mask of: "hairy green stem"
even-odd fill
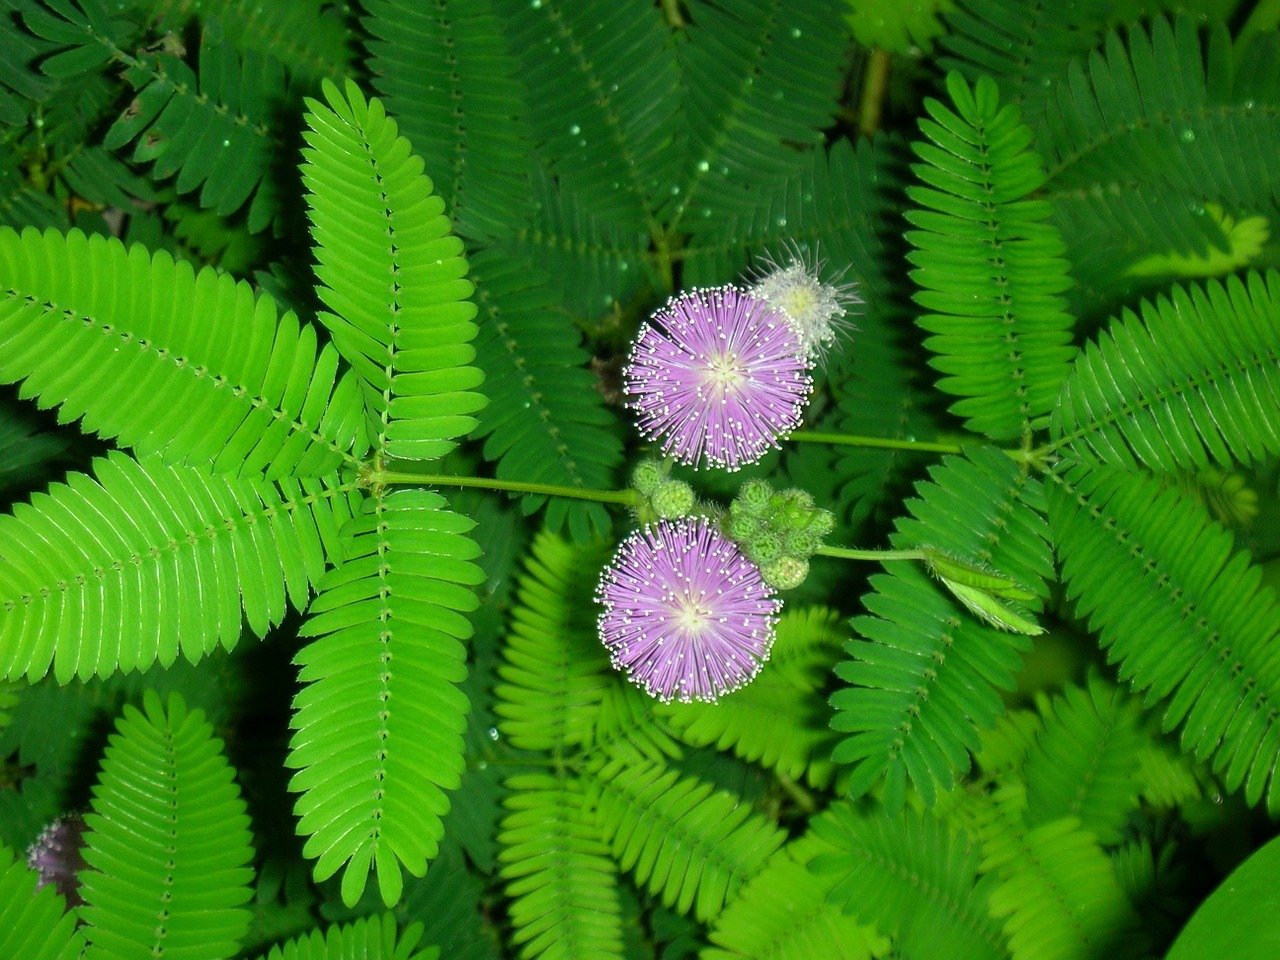
[[[958,454],[962,451],[959,445],[951,444],[836,433],[805,431],[797,431],[790,434],[788,439],[793,441],[902,450],[921,452]]]
[[[370,475],[374,484],[379,484],[469,487],[490,490],[535,495],[543,495],[616,504],[633,507],[638,506],[644,501],[638,492],[630,488],[619,490],[596,490],[558,485],[454,475],[413,473],[385,469]]]
[[[883,103],[886,95],[890,65],[890,54],[886,51],[877,49],[872,52],[863,75],[863,82],[859,105],[858,116],[859,132],[868,137],[876,133],[880,127]]]

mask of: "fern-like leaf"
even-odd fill
[[[1176,286],[1154,303],[1143,302],[1140,318],[1128,310],[1082,353],[1064,384],[1050,424],[1055,446],[1085,459],[1128,468],[1143,466],[1166,471],[1255,461],[1280,451],[1280,273],[1271,272],[1190,287]]]
[[[133,142],[132,161],[151,164],[151,176],[159,181],[176,176],[175,187],[180,194],[200,190],[199,203],[224,216],[237,212],[252,197],[248,213],[248,228],[255,233],[267,227],[278,212],[279,200],[268,174],[273,159],[284,150],[271,128],[271,117],[288,98],[284,66],[273,57],[251,52],[239,53],[215,24],[207,25],[202,34],[197,74],[179,57],[166,52],[135,58],[115,46],[114,55],[130,65],[124,74],[137,92],[134,100],[102,140],[107,149],[118,150]]]
[[[242,613],[259,637],[284,616],[287,596],[299,608],[339,548],[337,530],[352,513],[352,488],[296,481],[237,480],[194,468],[141,464],[118,452],[95,462],[96,481],[78,473],[0,519],[0,667],[5,676],[39,678],[52,666],[59,681],[170,664],[180,653],[193,662],[220,645],[232,647],[241,634]]]
[[[885,941],[869,924],[863,923],[826,900],[836,876],[811,872],[805,865],[817,855],[830,851],[829,845],[808,835],[786,845],[773,855],[758,875],[746,884],[718,917],[708,937],[714,946],[702,950],[698,960],[813,960],[868,960],[886,953]]]
[[[626,227],[644,227],[651,222],[676,181],[679,157],[676,108],[680,81],[673,42],[659,9],[642,0],[541,0],[537,5],[523,0],[496,0],[495,9],[504,18],[511,46],[521,60],[520,74],[527,87],[526,99],[534,139],[553,176],[599,218]]]
[[[1181,16],[1173,24],[1159,16],[1147,26],[1107,35],[1103,49],[1077,61],[1053,84],[1054,108],[1046,111],[1045,147],[1051,197],[1070,246],[1092,281],[1123,281],[1123,271],[1147,253],[1205,253],[1211,246],[1227,249],[1225,233],[1206,203],[1218,204],[1233,218],[1270,210],[1280,195],[1280,177],[1258,146],[1280,137],[1280,77],[1273,68],[1280,55],[1280,37],[1270,30],[1242,49],[1233,45],[1225,25],[1218,24],[1203,33],[1199,20]]]
[[[378,450],[387,457],[422,460],[442,457],[476,424],[472,415],[484,405],[484,398],[473,390],[484,377],[471,363],[476,306],[467,300],[473,291],[462,250],[419,159],[375,98],[368,103],[350,80],[343,94],[330,82],[323,84],[328,107],[310,99],[303,172],[318,263],[319,296],[329,309],[318,315],[361,380]]]
[[[218,473],[324,476],[343,464],[354,465],[367,447],[358,391],[350,377],[338,377],[338,353],[328,346],[317,350],[315,330],[288,312],[278,316],[270,297],[255,297],[249,286],[209,269],[194,273],[189,263],[100,236],[0,229],[0,382],[22,381],[21,394],[47,406],[58,405],[62,422],[83,418],[83,427],[134,448],[140,457],[158,453],[168,462],[209,463]]]
[[[605,557],[599,550],[580,550],[545,532],[531,546],[524,576],[520,579],[504,647],[505,662],[497,669],[501,682],[494,688],[501,731],[517,748],[543,751],[583,745],[590,739],[608,687],[614,682],[607,654],[597,638],[592,591]]]
[[[1069,817],[1056,820],[1027,832],[1020,824],[992,824],[981,869],[1002,881],[990,894],[991,916],[1003,921],[1013,960],[1089,960],[1102,956],[1118,958],[1142,954],[1132,951],[1128,943],[1139,920],[1117,881],[1111,864],[1091,834],[1081,828],[1079,821]]]
[[[1045,182],[1040,160],[1029,148],[1031,134],[1012,105],[1000,105],[994,81],[984,77],[972,88],[955,72],[946,79],[955,112],[935,100],[924,101],[930,119],[921,119],[921,131],[929,141],[912,145],[923,162],[912,170],[925,185],[907,189],[909,198],[922,209],[907,211],[906,218],[917,228],[906,236],[919,249],[910,255],[913,279],[922,288],[914,298],[927,312],[916,321],[933,335],[926,344],[938,354],[931,364],[946,375],[938,384],[943,391],[962,397],[951,409],[968,420],[969,428],[998,439],[1018,438],[1051,409],[1074,349],[1070,346],[1071,321],[1061,295],[1070,285],[1061,237],[1048,221],[1050,206],[1027,197]]]
[[[477,283],[482,331],[476,348],[481,366],[491,374],[486,386],[492,402],[480,413],[477,434],[486,438],[483,449],[485,459],[496,460],[498,478],[590,489],[610,488],[623,455],[614,415],[604,404],[593,377],[585,367],[589,355],[581,348],[579,333],[558,314],[546,280],[529,262],[485,250],[473,260],[473,275]],[[608,532],[611,520],[602,504],[528,496],[521,503],[527,514],[546,504],[545,527],[556,532],[567,526],[572,538],[581,542]]]
[[[88,936],[87,960],[142,960],[157,957],[230,957],[249,926],[253,852],[247,811],[218,741],[200,711],[188,711],[182,699],[173,694],[166,707],[155,692],[147,691],[141,711],[128,705],[109,743],[86,822],[84,857],[90,868],[81,875],[82,914]],[[139,790],[139,783],[156,784],[160,789]]]
[[[434,948],[415,949],[421,934],[421,926],[416,924],[397,935],[395,919],[390,915],[361,919],[349,924],[333,926],[324,931],[313,931],[272,949],[259,960],[437,960],[440,953]]]
[[[1280,665],[1271,651],[1280,633],[1280,612],[1273,592],[1246,554],[1234,550],[1231,534],[1210,520],[1203,510],[1149,476],[1075,466],[1054,474],[1048,505],[1068,592],[1096,631],[1121,677],[1145,693],[1149,704],[1169,697],[1163,720],[1167,730],[1181,723],[1183,748],[1202,760],[1208,758],[1229,790],[1242,786],[1248,803],[1257,803],[1265,793],[1268,810],[1280,812],[1280,788],[1273,769],[1280,746]]]
[[[623,954],[621,910],[617,887],[617,868],[596,829],[588,797],[578,779],[548,774],[526,774],[507,779],[509,812],[502,822],[500,838],[502,868],[517,942],[525,959],[574,960],[579,957],[622,958]]]
[[[23,864],[15,861],[12,852],[6,847],[0,847],[0,949],[4,956],[29,960],[78,960],[84,954],[84,933],[76,929],[76,915],[66,911],[66,904],[56,893],[51,885],[38,885],[38,878]]]
[[[864,638],[847,646],[851,658],[838,666],[837,673],[852,686],[831,697],[837,712],[831,726],[850,735],[835,749],[834,760],[855,765],[849,786],[854,796],[861,795],[884,776],[887,801],[899,805],[909,779],[928,802],[970,766],[968,751],[978,750],[981,728],[992,725],[1004,709],[997,688],[1011,688],[1025,639],[984,625],[959,610],[954,600],[915,567],[896,564],[871,580],[875,592],[863,599],[869,615],[856,618],[853,626]],[[1044,582],[1052,573],[1040,485],[996,448],[976,448],[966,460],[948,456],[917,489],[920,498],[908,502],[911,516],[900,519],[891,542],[899,549],[928,544],[962,560],[1002,572],[1039,597],[1048,592]]]
[[[809,866],[829,887],[828,899],[864,922],[893,937],[903,955],[922,960],[997,960],[1005,955],[1003,939],[986,911],[993,883],[987,878],[978,879],[979,856],[971,840],[936,817],[909,812],[897,817],[881,812],[867,816],[857,814],[847,804],[838,804],[813,822],[812,833],[827,846],[827,851],[818,855]]]
[[[768,668],[748,686],[715,704],[669,704],[656,708],[684,742],[696,747],[714,744],[718,750],[731,749],[738,757],[777,769],[783,776],[794,779],[806,778],[816,787],[828,784],[834,771],[828,759],[832,737],[828,724],[828,711],[818,695],[838,654],[845,635],[835,610],[816,608],[788,609],[780,619]]]
[[[402,490],[372,497],[348,533],[345,561],[324,578],[301,631],[314,640],[296,656],[305,687],[296,697],[289,765],[298,769],[290,784],[298,796],[299,832],[308,837],[303,853],[317,859],[315,874],[322,881],[346,865],[341,887],[345,903],[354,904],[375,867],[382,899],[389,907],[399,900],[403,880],[400,866],[419,876],[437,850],[449,801],[444,791],[459,786],[468,700],[457,687],[466,675],[464,641],[472,631],[465,614],[477,606],[472,588],[484,575],[473,562],[479,551],[467,534],[475,523],[449,511],[443,498],[428,491]]]
[[[426,160],[428,173],[447,206],[447,212],[460,234],[473,240],[503,234],[525,223],[531,210],[527,174],[532,135],[523,108],[524,88],[517,79],[518,59],[509,48],[510,35],[503,20],[495,14],[491,0],[471,0],[431,6],[411,0],[373,0],[364,4],[368,14],[362,23],[372,38],[367,43],[376,88],[398,120],[404,134]]]
[[[1138,724],[1137,704],[1094,675],[1085,688],[1072,685],[1046,709],[1045,721],[1024,769],[1027,793],[1026,824],[1035,826],[1065,817],[1074,817],[1104,845],[1120,843],[1124,824],[1137,803],[1139,758],[1145,743]]]
[[[633,871],[637,882],[645,885],[666,904],[683,913],[691,909],[702,921],[715,917],[743,883],[756,875],[786,837],[781,830],[734,796],[657,763],[640,761],[630,753],[591,772],[589,782],[595,800],[598,827],[624,870]]]
[[[818,148],[836,110],[846,45],[838,0],[697,0],[688,4],[691,27],[679,48],[684,95],[682,120],[688,131],[687,158],[670,205],[671,226],[696,231],[698,222],[720,220],[756,207],[760,189],[796,177],[806,158],[793,148]]]

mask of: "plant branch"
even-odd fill
[[[403,472],[385,469],[370,474],[370,481],[375,485],[404,485],[445,486],[466,487],[524,494],[553,496],[615,504],[632,507],[639,506],[643,501],[638,492],[629,488],[621,490],[597,490],[557,485],[455,475]]]
[[[792,441],[903,450],[928,453],[961,453],[960,445],[910,440],[855,435],[849,434],[806,431],[797,431],[790,434],[788,438]]]

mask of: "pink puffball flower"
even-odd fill
[[[604,608],[598,622],[600,636],[615,666],[652,696],[664,702],[698,700],[711,702],[751,681],[769,656],[781,603],[762,579],[759,569],[705,517],[691,517],[659,522],[636,532],[621,543],[613,559],[602,575],[595,595]]]
[[[700,466],[704,463],[733,470],[760,459],[783,436],[798,426],[813,385],[810,363],[796,329],[783,312],[731,285],[717,288],[692,290],[673,298],[641,328],[623,375],[628,407],[636,413],[641,434],[660,441],[664,453],[685,464]]]

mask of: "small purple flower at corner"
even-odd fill
[[[86,825],[81,814],[73,813],[54,819],[27,849],[27,866],[39,875],[38,886],[53,885],[70,906],[79,906],[84,902],[79,895],[79,875],[86,865],[83,854]]]
[[[673,298],[641,328],[623,375],[628,407],[635,411],[640,431],[648,438],[659,440],[664,453],[683,463],[700,466],[704,463],[733,470],[760,459],[780,438],[798,426],[812,387],[809,362],[797,331],[780,310],[734,286],[689,291]]]
[[[662,701],[712,701],[752,680],[770,655],[780,603],[751,561],[705,517],[692,517],[652,524],[624,539],[602,576],[595,595],[604,608],[598,620],[600,636],[615,666],[649,694]]]

